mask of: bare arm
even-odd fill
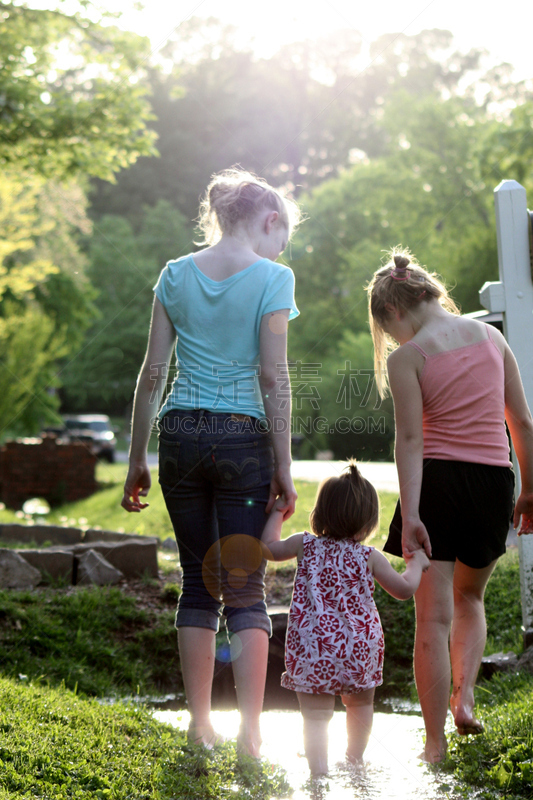
[[[277,497],[284,497],[284,519],[288,519],[294,512],[297,495],[290,472],[291,458],[291,396],[287,360],[287,335],[289,308],[284,310],[266,314],[262,318],[260,333],[260,373],[259,380],[266,416],[270,424],[271,436],[275,459],[274,474],[271,483],[269,501],[266,508],[267,513],[271,510]]]
[[[288,560],[295,557],[301,558],[303,551],[303,533],[293,535],[281,541],[281,531],[283,520],[283,503],[281,499],[278,499],[269,517],[263,532],[261,539],[263,554],[267,560],[278,561]]]
[[[390,385],[394,403],[396,432],[395,457],[399,478],[402,519],[402,547],[405,558],[410,558],[413,552],[420,548],[424,549],[427,555],[431,557],[431,547],[428,533],[419,516],[419,507],[422,478],[423,449],[422,412],[422,396],[417,371],[417,353],[412,347],[402,347],[392,353],[389,357],[387,365]]]
[[[150,472],[147,463],[147,449],[153,420],[159,409],[166,381],[168,366],[176,336],[174,327],[160,301],[155,297],[152,313],[148,345],[144,361],[139,374],[134,397],[130,451],[129,456],[129,468],[124,487],[124,495],[120,505],[130,512],[138,512],[148,505],[139,501],[139,497],[146,497],[151,485]]]
[[[430,562],[422,549],[417,549],[407,562],[405,571],[401,574],[396,571],[381,552],[377,550],[373,550],[369,557],[369,567],[379,585],[392,596],[399,600],[406,600],[413,596],[419,587],[422,573],[430,568]]]
[[[521,533],[533,533],[533,421],[526,399],[517,363],[512,351],[504,340],[505,346],[504,359],[505,381],[505,414],[513,445],[518,461],[520,469],[521,491],[515,506],[513,521],[515,529],[520,524],[520,516],[524,516]]]

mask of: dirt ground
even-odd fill
[[[149,611],[163,610],[176,605],[177,596],[168,586],[181,586],[181,572],[179,569],[151,581],[137,580],[122,581],[117,585],[125,594],[135,598],[138,608]],[[269,608],[275,606],[290,606],[294,576],[294,567],[284,567],[276,569],[268,566],[265,583],[267,604]]]

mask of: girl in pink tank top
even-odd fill
[[[483,725],[474,715],[474,687],[486,640],[483,593],[498,557],[504,553],[511,512],[515,528],[522,521],[521,533],[533,533],[533,423],[525,397],[516,361],[502,334],[478,321],[461,316],[438,276],[420,267],[407,251],[393,251],[389,262],[375,273],[368,287],[370,324],[374,343],[377,384],[383,397],[390,387],[394,402],[396,430],[395,458],[399,474],[400,497],[385,549],[408,560],[421,548],[433,559],[415,595],[416,631],[414,659],[415,677],[426,729],[426,742],[421,758],[434,764],[444,759],[446,752],[445,723],[449,701],[459,735],[482,733]],[[521,477],[521,492],[515,504],[506,422],[517,454]],[[448,699],[452,679],[452,696]]]

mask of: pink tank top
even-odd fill
[[[465,461],[498,466],[512,466],[509,457],[509,445],[505,427],[504,374],[504,361],[501,353],[490,336],[484,340],[430,356],[418,345],[411,341],[407,343],[416,349],[426,360],[420,379],[423,402],[423,416],[424,458]]]

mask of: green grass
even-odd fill
[[[488,584],[485,595],[485,605],[487,624],[487,644],[485,650],[485,655],[512,650],[517,653],[521,652],[523,646],[522,627],[522,617],[520,591],[519,562],[517,549],[512,549],[507,552],[506,556],[500,559]]]
[[[175,629],[173,623],[176,597],[168,597],[168,608],[162,603],[162,610],[139,608],[135,599],[116,588],[76,587],[65,591],[43,590],[31,592],[0,592],[0,673],[11,677],[23,674],[31,680],[39,678],[53,685],[63,683],[68,688],[92,695],[102,696],[162,692],[181,688]]]
[[[80,524],[157,536],[163,540],[173,534],[154,469],[149,508],[137,515],[129,515],[119,506],[127,467],[122,464],[98,464],[98,479],[104,487],[90,498],[55,510],[50,514],[50,522]],[[408,697],[413,693],[412,652],[414,637],[414,601],[398,602],[377,586],[376,601],[382,618],[386,641],[385,682],[380,693],[395,696]],[[518,562],[516,551],[510,551],[498,564],[487,589],[486,604],[488,631],[486,654],[504,650],[521,651],[521,619],[519,589]],[[92,693],[101,691],[97,685],[91,686],[91,679],[78,674],[82,666],[86,677],[94,671],[89,666],[98,656],[100,644],[97,640],[93,657],[87,642],[87,654],[80,652],[77,657],[80,668],[70,667],[65,674],[61,662],[43,655],[43,665],[33,671],[26,663],[32,661],[29,656],[24,658],[6,653],[1,657],[0,668],[12,675],[15,670],[38,675],[38,669],[54,676],[68,674],[68,686],[78,679],[84,691]],[[129,638],[127,642],[139,656],[115,670],[111,665],[100,673],[99,683],[103,680],[114,686],[120,673],[123,677],[122,685],[130,687],[137,681],[147,687],[161,679],[158,666],[155,675],[145,674],[139,665],[144,646],[138,633],[139,641]],[[317,483],[298,481],[296,485],[299,497],[294,515],[284,526],[283,537],[309,527],[309,515],[315,500]],[[380,549],[383,545],[397,498],[393,493],[380,493],[381,511],[380,529],[367,542]],[[160,567],[163,573],[175,570],[177,564],[175,555],[160,553]],[[62,616],[55,600],[50,599],[42,613]],[[282,570],[290,574],[293,564],[269,564],[269,570]],[[164,619],[150,624],[153,636],[168,623]],[[0,522],[16,519],[13,512],[1,511]],[[85,631],[81,620],[82,637],[91,637],[91,626]],[[65,633],[65,640],[76,634],[78,629]],[[290,597],[279,597],[279,602],[289,603]],[[395,565],[401,569],[401,560],[394,559]],[[38,613],[33,625],[39,628]],[[9,642],[18,634],[10,632]],[[36,642],[32,647],[36,651],[40,648]],[[69,603],[71,599],[63,598],[62,603]],[[138,630],[148,627],[143,623]],[[175,636],[169,624],[170,635]],[[164,633],[158,633],[165,642]],[[167,645],[160,644],[164,652]]]
[[[476,706],[485,728],[483,736],[469,737],[451,736],[448,757],[442,768],[454,774],[455,778],[463,784],[482,788],[475,796],[481,800],[492,800],[496,798],[533,798],[533,675],[521,674],[495,675],[489,682],[485,682],[476,688]],[[473,796],[470,789],[466,796]]]
[[[0,706],[2,710],[0,729],[0,800],[28,800],[35,798],[50,800],[128,800],[219,800],[230,793],[234,800],[261,800],[286,794],[289,789],[280,770],[267,764],[258,765],[240,761],[232,744],[225,744],[213,754],[188,746],[184,734],[156,721],[145,707],[124,705],[102,706],[95,701],[78,697],[71,692],[38,685],[26,685],[0,677]]]
[[[101,486],[100,490],[90,497],[52,510],[45,519],[51,524],[66,524],[72,526],[92,527],[158,537],[163,540],[174,535],[157,477],[157,468],[151,469],[152,485],[148,498],[149,507],[138,514],[129,514],[120,506],[127,469],[127,464],[117,464],[97,463],[97,479]],[[283,531],[284,537],[309,528],[309,516],[314,504],[318,484],[314,482],[296,481],[298,500],[295,513],[285,525]],[[381,523],[379,531],[367,543],[381,547],[386,537],[386,532],[396,500],[396,495],[389,493],[380,493],[381,509]],[[0,523],[25,522],[24,514],[3,508],[0,512]]]
[[[176,590],[168,585],[161,592],[169,607],[140,608],[135,599],[114,588],[72,588],[60,591],[47,589],[31,592],[0,592],[0,683],[0,798],[102,798],[211,799],[226,796],[230,785],[233,798],[268,798],[287,791],[280,773],[266,767],[252,773],[239,763],[231,744],[208,756],[186,746],[183,735],[154,721],[145,709],[115,705],[111,710],[74,694],[108,696],[181,689],[173,618]],[[486,735],[466,740],[452,735],[446,766],[465,787],[481,787],[476,798],[533,798],[533,677],[500,675],[476,688],[476,701],[486,728]],[[172,533],[154,469],[150,508],[140,515],[127,515],[119,506],[127,465],[98,465],[98,476],[103,488],[90,498],[52,511],[49,522],[117,529],[167,538]],[[414,602],[397,602],[377,586],[376,599],[385,630],[386,650],[383,695],[413,698],[412,651],[414,632]],[[511,550],[498,563],[485,594],[488,634],[486,654],[509,649],[522,651],[518,556]],[[316,483],[299,481],[297,511],[284,527],[284,536],[309,527],[308,517],[316,495]],[[368,543],[382,548],[397,497],[381,492],[381,526]],[[0,522],[20,521],[13,512],[1,511]],[[165,554],[164,570],[175,570],[175,557]]]
[[[53,509],[45,518],[49,524],[66,524],[70,526],[93,527],[135,534],[154,536],[164,539],[174,535],[157,478],[157,469],[152,470],[152,485],[148,501],[150,506],[139,514],[129,514],[119,505],[123,495],[123,486],[127,471],[127,464],[117,464],[97,463],[97,478],[101,486],[100,490],[88,498]],[[0,512],[0,523],[19,522],[24,521],[22,513],[5,509]]]

